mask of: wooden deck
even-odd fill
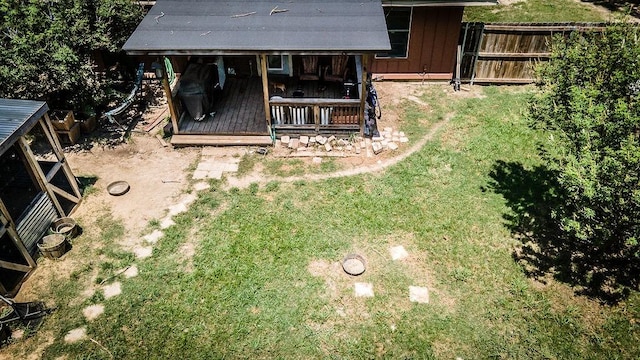
[[[261,79],[257,77],[247,78],[237,78],[231,77],[227,79],[222,97],[214,103],[215,115],[206,117],[203,121],[196,121],[185,112],[180,116],[178,135],[186,136],[195,135],[213,135],[236,136],[268,135],[264,106]],[[312,81],[300,81],[296,78],[287,77],[269,76],[269,96],[279,96],[283,98],[342,99],[345,90],[343,84],[334,82]],[[353,99],[358,98],[356,85],[349,96]],[[285,84],[285,91],[274,86],[274,84]]]
[[[215,112],[215,116],[207,116],[203,121],[195,121],[184,111],[179,124],[178,135],[234,135],[238,136],[251,135],[268,135],[262,90],[262,83],[260,77],[246,78],[231,78],[227,79],[222,97],[215,102],[213,107]]]

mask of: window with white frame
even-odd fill
[[[283,70],[284,66],[285,60],[283,55],[268,55],[267,58],[267,66],[268,70]]]
[[[408,58],[408,46],[409,42],[412,13],[412,7],[385,7],[384,10],[391,47],[391,51],[376,54],[376,57],[381,58]]]

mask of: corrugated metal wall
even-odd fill
[[[375,74],[394,73],[409,73],[418,74],[422,73],[433,74],[448,74],[450,79],[454,69],[456,53],[464,7],[414,7],[413,11],[409,47],[409,53],[407,59],[374,59],[370,70]]]
[[[17,223],[16,230],[26,248],[33,257],[37,250],[37,242],[48,232],[49,225],[59,216],[51,200],[46,193],[42,192],[34,199],[28,211]]]

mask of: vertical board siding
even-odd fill
[[[461,42],[464,46],[461,68],[461,79],[472,82],[487,83],[531,83],[535,81],[535,69],[540,62],[548,61],[551,49],[551,44],[555,35],[567,36],[571,33],[577,31],[602,31],[604,24],[592,23],[557,23],[553,24],[543,23],[463,23],[461,32],[462,36]]]
[[[47,232],[51,224],[58,216],[57,212],[50,198],[44,192],[35,197],[28,211],[17,223],[16,230],[25,247],[30,254],[35,254],[38,242]]]
[[[404,59],[390,58],[391,59],[379,58],[374,59],[371,67],[372,72],[380,74],[389,73],[410,73],[419,74],[424,72],[428,74],[445,73],[452,73],[455,65],[456,52],[464,7],[414,7],[410,33],[408,57]]]

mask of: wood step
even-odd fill
[[[273,144],[271,137],[267,135],[255,136],[247,136],[249,135],[241,136],[219,135],[182,135],[178,134],[171,137],[171,144],[175,146],[205,145],[220,146],[243,146],[247,145],[266,146],[274,145]]]

